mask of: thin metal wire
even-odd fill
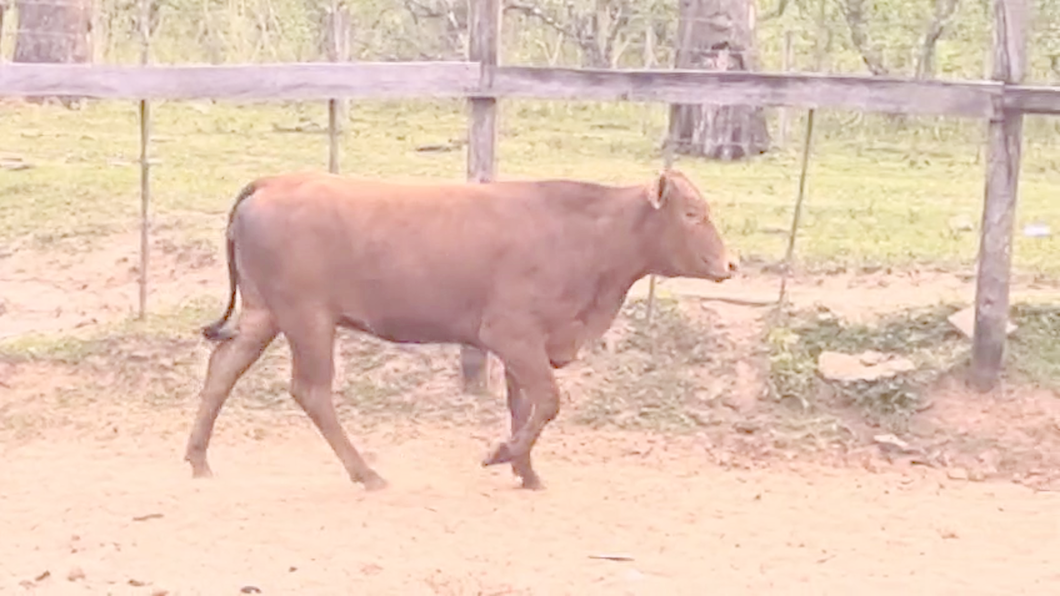
[[[139,299],[139,318],[144,319],[147,309],[150,242],[150,156],[151,116],[150,105],[147,100],[140,100],[139,105],[140,129],[141,209]],[[142,65],[148,64],[150,52],[149,14],[151,0],[141,0],[140,31],[141,50],[140,61]]]
[[[788,241],[784,262],[777,305],[778,312],[784,308],[785,302],[787,281],[790,275],[794,250],[804,197],[814,126],[815,109],[808,110],[798,191]]]
[[[676,144],[673,138],[672,132],[668,130],[663,147],[663,170],[668,171],[672,169],[674,161],[674,148]],[[646,322],[649,326],[652,321],[655,301],[657,280],[655,275],[651,274],[649,278],[649,289],[646,308]]]

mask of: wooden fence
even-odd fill
[[[108,99],[140,100],[143,150],[144,234],[147,228],[147,100],[208,98],[236,100],[329,100],[340,98],[465,98],[471,103],[467,179],[480,183],[494,178],[497,134],[496,101],[505,98],[616,101],[834,108],[873,112],[940,115],[988,120],[988,155],[976,295],[976,313],[971,380],[981,391],[995,387],[1000,375],[1009,302],[1010,253],[1018,183],[1024,114],[1060,114],[1060,88],[1022,85],[1025,67],[1026,0],[994,0],[994,44],[992,81],[956,82],[875,77],[670,70],[604,70],[499,66],[500,0],[476,0],[472,5],[468,62],[384,63],[308,63],[251,65],[133,66],[45,64],[0,64],[0,96],[77,96]],[[485,354],[466,347],[460,356],[466,387],[480,389],[488,376]],[[141,279],[141,314],[146,300],[146,278]],[[142,240],[143,275],[146,271],[146,235]],[[335,164],[338,145],[332,141],[330,163]],[[330,116],[331,133],[335,136],[336,118]]]
[[[473,102],[480,100],[521,99],[614,101],[834,108],[860,111],[996,119],[1009,112],[1060,115],[1060,87],[1017,85],[996,81],[943,81],[843,75],[718,72],[686,70],[609,70],[491,65],[478,62],[406,62],[318,63],[242,65],[164,65],[138,66],[6,63],[0,66],[0,96],[45,96],[70,95],[109,99],[133,99],[324,100],[332,98],[377,99],[416,98],[466,98]]]

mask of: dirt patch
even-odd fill
[[[644,302],[633,299],[600,342],[587,347],[581,359],[558,373],[563,400],[560,418],[551,425],[559,433],[583,427],[645,431],[662,441],[695,440],[715,464],[751,468],[778,462],[801,461],[870,467],[919,465],[961,472],[967,479],[1006,478],[1042,489],[1060,488],[1059,398],[1053,393],[1028,387],[1010,387],[1003,402],[968,393],[951,377],[924,392],[918,413],[901,430],[899,453],[875,437],[890,432],[864,416],[855,402],[822,398],[810,410],[768,398],[762,341],[763,320],[723,319],[712,302],[662,300],[657,304],[651,324],[645,322]],[[157,431],[157,410],[176,407],[194,410],[210,346],[191,332],[180,334],[135,333],[64,345],[37,358],[10,360],[0,371],[0,383],[11,389],[0,403],[5,428],[14,443],[34,437],[40,428],[61,428],[95,437],[121,431]],[[505,436],[508,415],[503,396],[472,396],[461,391],[455,346],[400,346],[355,333],[341,333],[337,347],[336,404],[344,420],[362,430],[408,421],[496,427],[493,440]],[[221,420],[232,411],[273,411],[296,417],[304,416],[289,396],[290,352],[280,337],[236,387]]]
[[[324,443],[306,423],[290,423],[275,413],[257,412],[242,423],[271,429],[266,441],[223,430],[214,444],[215,479],[193,481],[179,458],[182,436],[163,431],[75,443],[54,433],[7,452],[0,463],[4,484],[0,514],[0,590],[45,594],[78,592],[127,594],[328,593],[341,589],[374,594],[701,594],[705,577],[731,594],[852,592],[887,595],[896,591],[990,593],[1021,591],[1050,594],[1060,588],[1054,554],[1060,547],[1053,520],[1060,514],[1060,498],[1007,484],[969,484],[920,468],[884,473],[792,465],[753,470],[726,469],[709,461],[698,446],[684,442],[653,441],[636,433],[549,432],[536,460],[549,488],[542,492],[519,491],[507,468],[482,469],[476,464],[487,442],[463,429],[432,426],[378,430],[354,438],[392,484],[385,492],[367,494],[347,480]]]
[[[217,478],[194,482],[181,457],[210,347],[192,331],[128,334],[65,344],[42,356],[0,362],[0,477],[5,479],[0,495],[0,589],[44,594],[72,592],[145,594],[319,593],[340,585],[371,593],[431,594],[638,593],[699,594],[706,576],[732,593],[940,590],[1053,592],[1060,588],[1054,561],[1060,538],[1048,521],[1060,517],[1055,483],[1060,442],[1055,394],[1013,387],[995,396],[970,394],[954,384],[936,387],[904,440],[909,453],[872,441],[878,431],[847,411],[803,413],[762,398],[761,309],[693,299],[660,302],[650,327],[643,322],[643,304],[633,300],[604,339],[559,376],[566,395],[560,417],[544,434],[534,454],[547,491],[521,492],[507,467],[480,468],[478,461],[508,431],[503,398],[466,396],[459,391],[456,348],[440,346],[398,346],[352,334],[340,336],[336,401],[353,439],[392,487],[371,495],[349,482],[324,441],[288,397],[289,351],[279,340],[240,383],[218,421],[210,456]]]
[[[647,326],[640,285],[618,320],[601,341],[585,349],[580,360],[558,374],[564,395],[563,412],[556,428],[581,425],[662,431],[699,437],[716,463],[747,465],[757,458],[785,461],[801,458],[876,465],[894,455],[872,442],[880,431],[843,403],[809,413],[767,400],[763,309],[712,300],[711,296],[764,298],[772,282],[764,272],[724,285],[672,279],[661,283],[653,322]],[[17,389],[0,406],[16,436],[31,436],[40,425],[91,428],[95,423],[69,418],[70,407],[90,407],[112,418],[134,405],[146,418],[123,422],[149,429],[153,407],[181,405],[190,408],[200,387],[209,346],[194,334],[195,325],[182,322],[181,330],[72,342],[42,361],[8,364],[0,385]],[[502,424],[507,415],[502,398],[464,395],[459,388],[457,349],[451,346],[399,346],[353,333],[342,333],[337,350],[336,402],[343,415],[365,425],[398,419]],[[86,334],[109,317],[127,313],[136,293],[136,235],[131,233],[88,253],[18,251],[1,260],[7,312],[0,316],[0,329],[13,334],[21,326],[39,331],[81,325]],[[987,428],[973,440],[961,434],[901,437],[921,447],[921,464],[968,468],[972,476],[1010,477],[1050,487],[1060,463],[1050,459],[1046,420],[1028,427],[1040,443],[1013,441],[1014,433],[996,436]],[[893,271],[892,277],[866,280],[843,275],[798,279],[790,286],[796,304],[825,306],[856,320],[899,305],[935,301],[973,290],[969,282],[954,275]],[[206,290],[223,295],[224,267],[210,246],[181,240],[180,230],[161,226],[152,233],[153,309],[201,298]],[[275,409],[301,416],[289,396],[290,355],[281,337],[240,383],[229,403],[248,409]],[[924,435],[926,426],[947,428],[948,421],[923,418],[913,428]],[[132,399],[116,404],[100,397],[117,392]],[[1021,428],[1026,413],[1012,411],[1012,428]],[[1042,294],[1051,290],[1031,284],[1021,291]],[[971,454],[979,464],[968,464],[968,450],[991,443]],[[44,309],[59,299],[56,314]],[[48,270],[48,282],[34,277]]]
[[[1060,397],[1055,392],[1031,387],[1003,387],[989,394],[981,394],[970,389],[957,379],[947,377],[931,395],[929,407],[914,422],[912,429],[948,467],[973,478],[1007,478],[1035,487],[1060,490]]]
[[[970,274],[923,269],[887,269],[870,273],[846,272],[830,274],[798,275],[789,280],[787,288],[788,300],[794,309],[823,308],[850,322],[868,322],[882,315],[901,310],[934,306],[940,303],[974,304],[975,278]],[[750,268],[738,278],[721,284],[681,278],[665,280],[659,284],[661,295],[707,298],[717,297],[749,301],[765,302],[777,300],[781,277],[769,271],[769,267]],[[1012,302],[1031,301],[1060,301],[1060,284],[1039,280],[1035,276],[1017,274],[1012,277]],[[635,285],[631,295],[642,296],[647,293],[647,279]]]
[[[848,591],[880,593],[898,590],[1055,591],[1060,582],[1052,557],[1059,535],[1040,520],[1058,518],[1060,479],[1060,400],[1053,392],[1015,385],[989,397],[969,392],[950,377],[925,394],[926,407],[911,419],[908,433],[890,440],[849,406],[804,411],[766,397],[763,309],[712,300],[711,296],[770,298],[774,279],[764,274],[722,286],[678,280],[663,282],[651,324],[647,324],[641,284],[608,334],[559,375],[565,398],[559,419],[545,432],[534,454],[548,491],[520,492],[507,467],[483,469],[477,464],[492,444],[507,435],[508,414],[502,396],[477,397],[461,393],[455,346],[399,346],[352,333],[339,334],[336,402],[354,441],[392,486],[375,496],[348,482],[335,457],[289,396],[290,353],[281,337],[241,381],[217,423],[210,457],[218,478],[194,483],[181,458],[210,348],[190,323],[162,330],[141,329],[93,338],[92,331],[126,315],[136,303],[135,233],[87,253],[17,251],[0,259],[1,332],[79,330],[78,334],[37,354],[0,360],[0,478],[0,534],[0,590],[150,594],[319,592],[344,584],[376,593],[428,594],[617,593],[701,593],[704,573],[732,593]],[[823,305],[855,321],[904,306],[970,297],[971,285],[956,276],[897,274],[884,282],[838,276],[798,279],[790,287],[797,306]],[[152,244],[152,309],[209,296],[221,308],[225,277],[219,252],[162,228]],[[1052,291],[1027,285],[1023,295]]]
[[[34,250],[31,239],[24,239],[22,243],[0,248],[0,340],[31,334],[87,331],[134,315],[138,307],[139,284],[139,233],[130,231],[112,236],[87,248],[79,245],[63,245],[47,250]],[[227,280],[215,246],[183,239],[179,230],[169,226],[157,226],[153,229],[149,259],[149,309],[154,312],[164,311],[220,287]]]

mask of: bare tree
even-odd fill
[[[431,24],[439,34],[435,39],[441,41],[441,46],[433,52],[421,50],[425,54],[435,56],[440,59],[462,58],[467,53],[469,8],[468,0],[403,0],[405,8],[413,19],[414,24],[425,22]]]
[[[677,38],[676,67],[680,69],[696,69],[730,71],[754,71],[757,67],[755,52],[755,10],[753,0],[681,0]],[[728,161],[764,153],[769,149],[770,141],[763,110],[759,107],[735,105],[672,105],[670,114],[669,141],[677,153],[701,156]]]
[[[935,71],[935,60],[937,43],[951,23],[958,5],[958,0],[935,0],[935,8],[934,13],[925,33],[917,60],[916,71],[916,77],[921,79],[934,77]]]
[[[851,41],[860,54],[863,61],[874,76],[884,76],[890,73],[885,66],[882,56],[872,43],[868,36],[865,12],[865,0],[843,0],[841,7],[851,35]]]
[[[527,0],[508,0],[504,5],[504,11],[519,13],[536,20],[560,33],[563,37],[577,45],[583,57],[583,65],[592,68],[613,68],[627,48],[631,40],[626,34],[637,9],[632,0],[595,0],[589,9],[580,8],[573,2],[567,2],[561,6]]]
[[[868,31],[870,24],[865,0],[841,0],[839,6],[849,29],[851,42],[872,74],[878,76],[884,76],[891,74],[891,70],[885,63],[882,53],[870,37]],[[951,25],[959,4],[959,0],[931,0],[934,5],[933,13],[926,25],[915,60],[915,76],[921,79],[934,77],[936,68],[936,52],[937,44]]]
[[[344,62],[351,59],[351,42],[353,31],[353,20],[349,8],[339,0],[330,0],[326,5],[318,6],[316,17],[318,21],[318,44],[320,52],[331,62]]]

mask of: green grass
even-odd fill
[[[825,309],[790,313],[777,322],[768,334],[769,366],[769,391],[775,400],[799,403],[804,410],[825,409],[837,405],[855,406],[866,417],[891,428],[902,429],[921,404],[922,392],[935,380],[968,364],[971,342],[946,320],[959,307],[943,304],[938,306],[900,311],[888,314],[871,325],[847,323]],[[1020,304],[1013,307],[1012,321],[1019,327],[1009,342],[1006,354],[1007,372],[1051,389],[1060,389],[1060,353],[1057,340],[1060,335],[1060,306]],[[818,357],[824,351],[858,354],[870,350],[907,357],[915,364],[915,370],[875,381],[838,382],[822,378],[817,367]]]
[[[846,115],[822,114],[814,147],[806,205],[796,253],[805,266],[817,269],[925,264],[956,268],[975,262],[977,232],[951,230],[951,219],[963,219],[978,227],[983,191],[982,126],[977,123],[928,120],[892,122],[872,116],[853,126]],[[28,237],[39,248],[65,241],[79,246],[136,224],[139,208],[138,135],[134,105],[123,102],[94,102],[79,111],[33,106],[10,108],[0,120],[0,138],[7,140],[1,153],[20,157],[37,167],[21,171],[0,170],[0,236],[5,243]],[[242,105],[201,102],[156,104],[153,111],[152,214],[156,223],[177,226],[198,239],[216,239],[235,192],[252,177],[284,171],[326,167],[325,105],[304,103]],[[614,183],[640,183],[662,166],[658,143],[665,129],[665,108],[647,105],[513,101],[502,104],[498,173],[501,178],[570,177]],[[439,152],[416,151],[419,146],[462,141],[466,133],[466,110],[461,102],[352,103],[342,143],[342,171],[355,175],[422,180],[456,180],[465,177],[465,148]],[[789,145],[755,160],[727,164],[688,158],[679,159],[676,166],[690,173],[716,207],[728,241],[745,256],[775,261],[782,253],[797,183],[799,133]],[[1041,220],[1060,230],[1060,147],[1057,121],[1029,121],[1021,185],[1016,227]],[[1045,239],[1016,237],[1014,263],[1018,269],[1056,278],[1060,272],[1060,233]],[[295,127],[310,132],[282,132]]]
[[[890,313],[872,326],[845,323],[827,310],[792,313],[787,320],[771,329],[767,341],[770,351],[770,391],[774,399],[798,401],[804,409],[833,405],[853,405],[869,417],[893,426],[900,426],[915,412],[920,400],[920,389],[942,372],[950,369],[963,354],[960,334],[946,319],[958,308],[945,306]],[[836,382],[819,376],[817,365],[820,354],[827,351],[856,355],[869,350],[905,356],[915,364],[915,370],[875,381]]]
[[[1027,379],[1040,385],[1055,390],[1060,390],[1060,306],[1040,304],[1020,304],[1013,307],[1013,322],[1018,326],[1006,348],[1006,364],[1012,369],[1017,371]]]
[[[580,399],[575,421],[595,427],[608,425],[623,428],[683,430],[709,424],[716,416],[714,405],[730,392],[735,354],[730,344],[713,329],[712,321],[692,318],[673,300],[660,299],[656,303],[650,324],[646,316],[647,300],[633,299],[623,307],[621,315],[629,329],[617,337],[610,348],[602,341],[586,349],[582,358],[584,367],[592,370],[596,382],[586,388],[587,395]]]

